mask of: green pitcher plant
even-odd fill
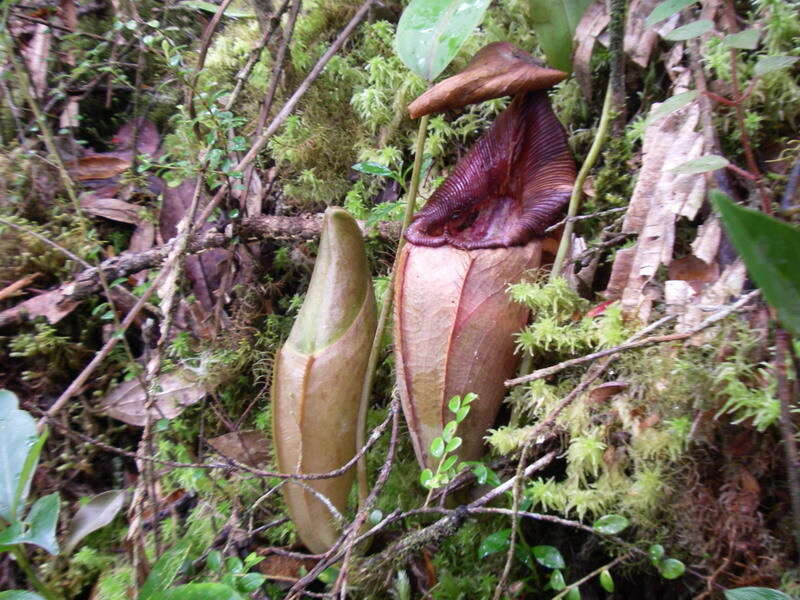
[[[353,218],[341,208],[329,208],[324,216],[318,254],[305,299],[286,342],[276,355],[272,382],[273,436],[278,467],[282,472],[302,475],[327,473],[339,469],[355,456],[361,388],[376,327],[376,305],[361,231]],[[319,496],[323,496],[340,513],[344,512],[355,475],[355,467],[335,477],[286,482],[282,490],[300,540],[314,553],[323,553],[339,538],[340,530],[333,512]]]

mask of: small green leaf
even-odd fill
[[[666,579],[675,579],[683,575],[685,571],[685,565],[679,560],[672,558],[667,558],[660,562],[658,566],[660,574]]]
[[[800,57],[792,56],[770,55],[772,56],[764,56],[759,58],[754,68],[754,74],[757,76],[762,76],[766,74],[792,66],[796,61],[800,60]]]
[[[552,589],[556,591],[560,591],[565,589],[566,585],[563,574],[560,570],[556,570],[551,573],[549,584]]]
[[[790,225],[756,211],[737,206],[724,193],[712,189],[710,196],[720,215],[733,244],[742,257],[750,275],[762,291],[767,302],[775,308],[782,325],[796,336],[800,336],[800,305],[797,301],[800,296],[800,271],[797,267],[797,258],[800,254],[800,231]]]
[[[647,126],[673,112],[685,107],[696,99],[699,94],[695,89],[694,90],[678,94],[666,100],[656,107],[651,110],[647,118]]]
[[[666,0],[655,6],[650,14],[645,21],[645,26],[650,27],[659,22],[670,17],[679,12],[688,6],[694,4],[696,0]]]
[[[723,591],[726,600],[791,600],[790,596],[780,591],[768,588],[758,587],[742,587]]]
[[[613,514],[609,514],[601,517],[594,522],[593,527],[594,530],[600,533],[612,535],[619,533],[628,527],[629,521],[627,518],[621,515]]]
[[[757,29],[751,28],[735,33],[726,35],[722,41],[723,46],[730,48],[752,50],[756,48],[758,44],[760,33]]]
[[[457,413],[461,407],[461,396],[454,396],[449,400],[448,406],[449,410],[453,413]]]
[[[395,51],[406,66],[413,72],[427,81],[432,81],[447,67],[469,35],[482,20],[491,0],[412,0],[403,12],[398,24],[395,40]]]
[[[536,34],[538,43],[544,52],[548,64],[555,68],[569,73],[572,69],[573,37],[582,16],[591,1],[587,0],[560,0],[556,2],[549,0],[529,0],[529,6],[530,24]]]
[[[581,595],[578,587],[577,586],[570,589],[565,596],[565,600],[581,600]]]
[[[152,600],[241,600],[241,596],[229,586],[219,583],[190,583],[157,593],[149,598]]]
[[[25,411],[18,409],[18,400],[15,394],[7,390],[0,390],[0,516],[7,521],[13,521],[17,516],[17,508],[25,502],[36,460],[29,460],[35,451],[37,460],[42,441],[36,434],[36,424],[33,418]]]
[[[463,406],[456,412],[455,421],[459,423],[463,422],[470,410],[470,406],[469,405]]]
[[[461,446],[462,442],[462,438],[458,437],[455,437],[449,441],[445,447],[445,451],[449,453],[453,452]]]
[[[532,552],[537,561],[544,566],[551,569],[564,569],[566,565],[564,560],[558,549],[552,546],[546,545],[539,545],[532,548]]]
[[[139,591],[139,600],[177,600],[183,596],[173,596],[160,594],[173,583],[188,554],[190,548],[189,544],[182,543],[166,551],[155,563],[147,578]],[[187,586],[180,586],[170,591],[174,592]],[[199,599],[200,596],[193,596]]]
[[[707,155],[687,161],[678,166],[670,170],[678,174],[695,174],[704,173],[717,170],[725,167],[730,164],[728,160],[721,156],[715,155]]]
[[[247,573],[238,580],[237,587],[241,592],[248,594],[256,592],[262,585],[266,579],[265,575],[258,573]]]
[[[212,550],[208,555],[206,561],[206,569],[212,572],[217,572],[221,569],[222,565],[222,556],[221,552],[217,550]]]
[[[446,442],[450,442],[453,438],[455,434],[457,427],[458,423],[455,421],[450,421],[444,426],[441,438]]]
[[[21,541],[39,546],[52,555],[58,554],[59,550],[56,538],[56,529],[60,505],[59,493],[54,493],[38,499],[31,508],[25,520],[29,525],[29,529]]]
[[[441,458],[445,451],[445,443],[442,437],[436,437],[431,443],[430,449],[431,455],[437,458]]]
[[[600,583],[604,590],[609,593],[613,593],[615,589],[614,582],[612,577],[608,569],[604,569],[601,573],[599,579]]]
[[[473,474],[475,475],[477,483],[481,485],[485,484],[487,480],[489,473],[488,468],[484,465],[479,463],[479,464],[473,466]]]
[[[649,547],[648,552],[651,562],[657,564],[665,556],[665,552],[664,547],[660,544],[654,544]]]
[[[334,582],[338,577],[339,573],[339,569],[335,567],[328,567],[323,571],[319,574],[318,578],[322,583],[329,584]]]
[[[508,550],[510,544],[509,540],[511,532],[511,529],[504,529],[493,533],[483,539],[478,550],[478,558],[482,559],[492,554]]]
[[[368,161],[354,164],[352,168],[357,171],[367,174],[381,176],[390,176],[394,173],[390,169],[383,165],[375,162]]]
[[[670,41],[682,41],[698,37],[714,29],[714,22],[708,19],[704,19],[702,20],[694,21],[675,29],[664,36],[664,39]]]
[[[431,469],[425,468],[420,474],[419,480],[421,485],[426,488],[430,489],[429,485],[433,477],[433,473]]]
[[[449,471],[455,464],[458,459],[456,455],[449,456],[443,461],[441,469],[444,473],[445,472]],[[455,439],[460,439],[459,437]]]
[[[462,400],[462,406],[471,404],[474,401],[478,399],[478,395],[472,392],[470,392],[465,395]]]

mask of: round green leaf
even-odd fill
[[[648,552],[650,559],[653,563],[658,563],[665,555],[665,550],[661,544],[654,544],[649,547]]]
[[[659,563],[659,570],[662,576],[666,579],[675,579],[683,575],[685,571],[685,565],[679,560],[672,558],[668,558]]]
[[[210,571],[217,572],[221,569],[222,565],[222,555],[220,551],[214,550],[209,553],[206,560],[206,568]]]
[[[248,573],[240,578],[238,582],[238,588],[241,592],[249,594],[258,590],[266,579],[266,576],[260,573]]]
[[[443,429],[442,436],[441,436],[444,441],[447,442],[451,441],[456,431],[457,427],[457,423],[454,421],[449,421]]]
[[[578,587],[574,587],[569,590],[565,596],[565,600],[579,600],[581,599],[581,595]]]
[[[422,486],[428,488],[430,482],[433,477],[433,473],[431,469],[425,468],[420,474],[419,481]]]
[[[696,99],[698,95],[697,90],[691,90],[671,97],[652,109],[647,118],[647,126],[673,112],[685,107]]]
[[[549,584],[552,589],[556,591],[560,591],[564,589],[566,585],[562,572],[560,570],[556,570],[552,572],[550,579]]]
[[[532,547],[532,552],[537,561],[544,566],[551,569],[561,569],[565,568],[565,561],[557,548],[547,545],[540,545]]]
[[[478,550],[478,558],[482,559],[494,553],[505,551],[509,548],[510,529],[503,529],[488,536],[482,541]]]
[[[712,20],[705,19],[692,22],[677,28],[664,36],[664,39],[670,41],[682,41],[698,37],[710,31],[714,28],[714,24]]]
[[[397,27],[395,42],[395,50],[402,61],[411,71],[429,82],[434,80],[450,63],[464,42],[483,18],[491,0],[412,0],[403,12]]]
[[[659,22],[670,17],[690,5],[695,3],[696,0],[665,0],[665,1],[655,6],[655,7],[645,21],[645,26],[650,27]]]
[[[388,167],[375,162],[367,161],[354,164],[352,168],[357,171],[367,174],[381,176],[391,176],[392,172]]]
[[[622,515],[610,514],[599,518],[594,522],[593,526],[594,530],[600,533],[613,535],[619,533],[629,526],[629,520]]]
[[[601,573],[599,579],[600,583],[604,590],[610,593],[613,593],[615,588],[613,579],[608,569],[604,569]]]
[[[790,600],[790,596],[780,591],[768,588],[758,587],[743,587],[723,591],[726,600]]]
[[[460,396],[455,396],[450,399],[448,405],[449,410],[453,413],[457,413],[461,406],[461,400]]]
[[[455,437],[449,441],[446,446],[446,452],[453,452],[461,446],[462,442],[462,438],[459,437]]]
[[[444,473],[452,469],[458,459],[456,455],[449,456],[443,461],[441,469]],[[461,438],[455,438],[460,439]]]

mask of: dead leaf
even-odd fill
[[[123,507],[125,496],[125,490],[109,490],[96,495],[80,507],[70,522],[63,549],[64,555],[69,555],[78,543],[89,534],[109,524]]]
[[[597,386],[590,391],[588,396],[588,400],[590,403],[597,404],[601,403],[625,390],[630,385],[626,382],[622,381],[610,381]]]
[[[658,31],[653,27],[648,27],[645,23],[646,19],[660,0],[632,0],[628,8],[624,41],[624,49],[629,58],[641,68],[647,67],[653,49],[658,41]]]
[[[243,430],[222,435],[207,440],[208,444],[225,458],[229,458],[256,468],[265,462],[270,456],[269,448],[270,443],[262,432],[255,430]]]
[[[746,279],[746,270],[742,261],[739,259],[724,269],[718,279],[704,289],[697,300],[688,305],[685,312],[679,319],[674,330],[678,332],[688,331],[701,322],[709,315],[707,309],[718,309],[729,302],[731,298],[739,296],[743,290]],[[687,342],[694,345],[701,345],[713,336],[715,332],[707,330],[699,333],[691,338]]]
[[[486,100],[516,94],[521,92],[548,89],[567,77],[567,73],[546,67],[543,62],[508,42],[494,42],[481,49],[463,71],[435,85],[411,103],[408,107],[409,114],[413,120],[424,115],[461,107]]]
[[[140,214],[142,211],[142,207],[114,198],[99,198],[90,193],[88,194],[82,194],[80,202],[82,209],[89,214],[120,222],[137,225],[141,223]]]
[[[715,262],[710,264],[692,254],[682,258],[673,260],[669,265],[668,276],[670,280],[680,280],[689,282],[708,283],[715,281],[719,278],[719,265]]]
[[[130,159],[125,159],[105,154],[92,154],[67,163],[66,166],[72,178],[79,181],[109,179],[118,175],[129,169],[132,163]]]
[[[264,551],[259,551],[258,554],[266,554],[265,558],[257,566],[258,570],[269,579],[274,580],[294,583],[306,572],[310,571],[317,563],[319,559],[308,558],[306,559],[284,556],[272,553],[267,549]]]
[[[22,47],[22,54],[28,69],[30,78],[36,97],[41,98],[47,88],[47,80],[48,60],[52,39],[51,29],[46,24],[36,24],[33,36],[28,44]]]
[[[117,146],[115,153],[122,151],[129,151],[133,149],[134,141],[134,134],[136,134],[136,149],[138,154],[143,154],[152,155],[156,154],[160,144],[160,136],[156,127],[152,122],[143,117],[137,117],[122,125],[110,141]]]
[[[79,302],[67,300],[63,287],[44,293],[24,301],[17,305],[0,313],[0,328],[21,322],[24,320],[42,316],[46,318],[50,324],[55,324],[69,314],[78,306]]]
[[[155,395],[155,401],[150,413],[153,421],[163,418],[171,419],[182,413],[185,408],[199,402],[207,393],[204,387],[198,383],[192,373],[186,369],[162,375],[158,378],[158,391]],[[147,412],[145,406],[147,400],[145,392],[137,378],[118,384],[101,402],[101,409],[109,416],[134,426],[144,426],[147,419]]]
[[[604,1],[597,1],[590,5],[583,14],[574,34],[575,50],[573,56],[573,68],[577,80],[581,88],[584,98],[590,99],[592,92],[591,59],[597,38],[606,27],[610,20]]]

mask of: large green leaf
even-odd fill
[[[18,400],[15,394],[7,390],[0,390],[0,517],[8,521],[15,521],[17,514],[17,509],[27,495],[30,483],[30,477],[24,477],[24,470],[32,473],[32,469],[25,469],[27,457],[38,441],[35,420],[26,412],[18,409]]]
[[[762,291],[767,302],[775,308],[782,325],[796,336],[800,336],[800,264],[800,230],[759,212],[737,206],[729,197],[720,191],[714,190],[709,194],[720,215],[732,242],[742,257],[752,278]]]
[[[475,27],[480,23],[491,0],[412,0],[404,11],[398,24],[395,42],[395,51],[409,69],[427,81],[432,81],[446,68]]]
[[[56,528],[58,517],[60,501],[58,493],[54,493],[38,499],[33,505],[24,522],[12,521],[10,525],[0,533],[0,545],[7,546],[26,543],[36,545],[54,555],[59,551],[56,539]]]
[[[540,46],[545,53],[548,64],[553,67],[569,73],[572,69],[573,35],[580,20],[591,0],[530,0],[530,7],[531,25],[537,35]]]
[[[241,596],[228,586],[220,583],[194,583],[179,586],[175,588],[160,592],[155,595],[150,597],[150,600],[241,600]]]
[[[39,595],[28,591],[20,590],[11,590],[9,591],[0,592],[0,600],[45,600]]]

